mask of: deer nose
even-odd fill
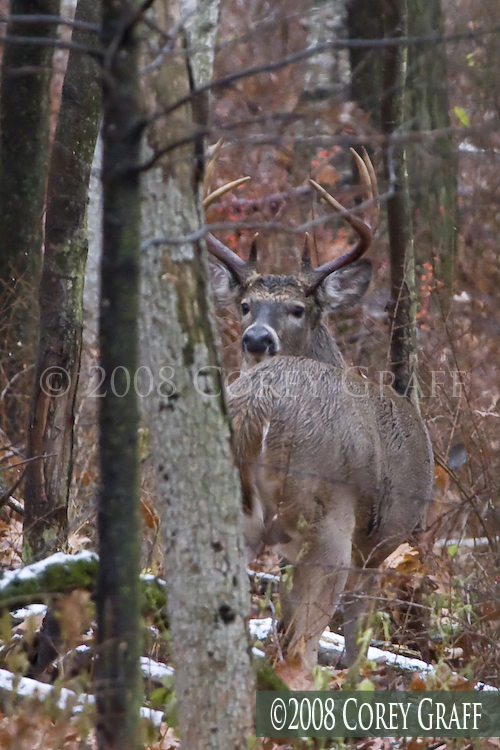
[[[251,325],[242,337],[242,347],[244,351],[255,354],[266,354],[272,355],[276,354],[278,348],[277,344],[276,335],[273,336],[273,332],[267,327],[260,325]]]

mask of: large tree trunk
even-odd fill
[[[0,139],[0,297],[0,308],[2,315],[2,327],[4,376],[7,382],[31,362],[37,309],[36,296],[41,265],[42,221],[49,148],[49,90],[52,71],[53,45],[44,45],[5,43],[1,73]],[[10,0],[10,14],[59,14],[59,0]],[[7,26],[7,36],[53,38],[55,31],[55,25],[30,24],[12,22]],[[6,399],[7,413],[6,427],[12,438],[19,436],[20,421],[25,415],[16,403],[13,393],[9,392]]]
[[[351,68],[351,95],[353,100],[366,112],[370,114],[373,125],[379,129],[381,125],[380,98],[383,87],[383,51],[379,48],[360,48],[352,47],[349,52]],[[383,0],[346,0],[348,39],[381,39],[384,35]]]
[[[27,464],[25,488],[24,553],[27,561],[56,539],[63,545],[67,522],[67,507],[71,477],[75,394],[78,382],[83,322],[83,288],[87,246],[85,218],[90,171],[98,131],[100,112],[100,89],[96,64],[90,57],[72,51],[69,57],[64,84],[61,107],[52,152],[47,193],[47,211],[45,233],[45,250],[39,299],[40,311],[40,338],[28,433],[28,457],[47,456]],[[98,24],[100,7],[92,0],[79,0],[75,19]],[[75,29],[72,41],[97,45],[96,38]]]
[[[139,731],[139,710],[141,699],[139,660],[141,644],[139,575],[140,563],[139,473],[138,442],[139,412],[134,378],[138,364],[138,331],[140,240],[140,202],[138,164],[144,119],[140,101],[137,30],[135,5],[108,0],[102,0],[102,38],[105,56],[103,66],[103,245],[101,269],[100,336],[100,363],[104,373],[100,402],[100,454],[101,484],[98,513],[99,548],[100,564],[96,598],[99,654],[95,676],[97,707],[97,736],[100,750],[138,750],[141,745]]]
[[[307,175],[311,175],[311,163],[318,150],[317,146],[308,141],[314,135],[331,134],[332,124],[332,114],[335,120],[335,108],[345,97],[349,79],[349,64],[346,50],[330,48],[304,61],[300,67],[303,78],[302,88],[297,109],[301,111],[303,117],[293,127],[294,136],[299,136],[295,145],[290,166],[290,176],[294,186],[301,185]],[[302,3],[308,9],[303,11],[307,38],[303,40],[302,46],[312,47],[345,37],[345,0],[313,0],[313,3]],[[301,222],[306,222],[311,211],[311,200],[299,204]],[[289,254],[290,240],[287,234],[273,236],[273,252],[275,252],[276,241],[281,241]],[[287,267],[282,264],[276,266],[279,271]]]
[[[430,260],[435,263],[437,275],[450,287],[453,280],[456,250],[457,198],[457,163],[450,132],[411,146],[409,150],[410,180],[410,189],[418,211],[414,218],[419,260]],[[410,46],[408,52],[408,75],[407,79],[408,107],[407,115],[414,131],[444,130],[450,128],[445,45],[431,42],[425,45]],[[444,34],[444,27],[441,0],[408,0],[408,30],[410,36],[424,36],[434,33]]]
[[[398,393],[416,397],[412,377],[416,362],[415,311],[415,271],[413,237],[408,184],[408,177],[405,144],[391,142],[391,136],[402,131],[405,125],[406,111],[405,85],[407,65],[407,48],[403,45],[385,47],[384,51],[383,70],[384,96],[381,109],[383,130],[388,138],[384,154],[386,177],[392,185],[394,191],[387,203],[391,276],[391,299],[389,305],[391,324],[391,366],[395,377],[394,388]],[[407,9],[406,0],[384,0],[384,24],[386,37],[407,36]]]
[[[421,142],[408,145],[407,155],[418,261],[435,260],[436,272],[448,285],[452,284],[456,247],[457,196],[457,166],[451,134],[446,131],[435,137],[431,135]],[[408,45],[407,60],[405,129],[415,131],[444,131],[450,127],[445,44],[428,43]],[[387,101],[387,86],[382,70],[385,51],[379,48],[367,49],[353,47],[350,51],[352,81],[351,86],[352,97],[361,108],[370,113],[373,124],[384,129],[381,120],[384,116],[378,103]],[[380,39],[384,36],[383,0],[347,0],[347,12],[349,39]],[[408,0],[408,36],[419,37],[444,32],[441,0]]]
[[[143,337],[145,357],[156,385],[147,405],[165,548],[165,564],[182,747],[191,750],[231,750],[246,748],[252,725],[251,673],[245,621],[249,605],[242,536],[239,480],[231,463],[228,420],[223,397],[213,309],[208,285],[204,243],[198,241],[159,246],[149,244],[144,257],[144,318]],[[144,177],[143,212],[146,236],[177,238],[197,230],[203,223],[200,196],[203,174],[202,142],[197,140],[177,150]],[[150,109],[159,110],[210,79],[218,6],[156,0],[156,24],[167,31],[181,18],[188,19],[181,34],[185,45],[204,52],[167,57],[145,82]],[[184,137],[206,121],[208,99],[200,96],[167,119],[158,119],[147,135],[149,148],[155,150]]]

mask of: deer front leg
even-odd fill
[[[286,580],[281,585],[281,603],[286,637],[288,641],[287,656],[294,660],[298,658],[305,669],[310,670],[317,664],[318,645],[321,635],[335,611],[340,595],[344,589],[348,575],[351,559],[354,513],[350,506],[343,514],[333,513],[323,519],[315,535],[303,542],[302,549],[296,556],[291,557],[297,546],[297,539],[290,545],[282,545],[280,549],[290,559],[294,562],[292,569],[292,583]]]

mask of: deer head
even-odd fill
[[[344,253],[316,268],[311,267],[308,235],[305,240],[300,273],[295,275],[260,274],[257,269],[257,247],[254,239],[249,258],[246,262],[212,235],[207,236],[209,253],[218,261],[213,270],[213,283],[216,300],[220,305],[236,304],[240,307],[242,328],[242,348],[245,367],[250,367],[266,358],[278,355],[304,356],[338,366],[344,363],[337,344],[322,321],[324,314],[350,307],[362,297],[369,284],[372,268],[370,260],[362,258],[369,247],[378,224],[379,212],[376,177],[370,160],[365,151],[363,159],[353,151],[363,184],[366,188],[369,205],[362,218],[347,210],[312,179],[309,183],[351,225],[358,235],[358,241]]]

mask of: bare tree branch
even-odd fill
[[[102,60],[102,53],[94,51],[85,45],[80,44],[57,39],[51,39],[36,37],[10,35],[0,39],[0,44],[7,45],[11,44],[14,45],[49,46],[57,48],[71,50],[87,54],[99,60]]]
[[[322,52],[333,49],[372,48],[381,48],[416,45],[425,45],[430,43],[441,44],[465,40],[469,40],[488,35],[500,33],[500,24],[489,29],[473,30],[453,35],[431,34],[420,37],[410,37],[406,36],[394,38],[337,40],[333,40],[308,47],[273,62],[251,66],[240,71],[223,76],[200,87],[181,98],[162,112],[158,117],[165,117],[190,102],[204,92],[227,86],[239,80],[263,73],[276,71],[307,59]],[[190,55],[196,50],[192,48],[178,50],[173,50],[171,54]]]
[[[47,24],[64,25],[92,33],[99,33],[100,27],[95,24],[71,19],[58,16],[40,14],[38,15],[22,15],[17,14],[13,15],[0,15],[0,23],[12,23],[32,25]]]
[[[393,194],[392,190],[378,196],[376,199],[368,200],[345,212],[339,212],[335,214],[327,214],[308,221],[296,227],[288,226],[278,222],[259,222],[255,221],[245,222],[229,221],[202,225],[197,231],[178,237],[151,238],[141,243],[141,251],[145,251],[153,246],[164,245],[180,245],[198,241],[203,238],[206,234],[215,230],[235,230],[270,231],[288,234],[293,236],[302,235],[308,230],[320,225],[332,223],[343,216],[363,211],[375,202],[387,201]]]

